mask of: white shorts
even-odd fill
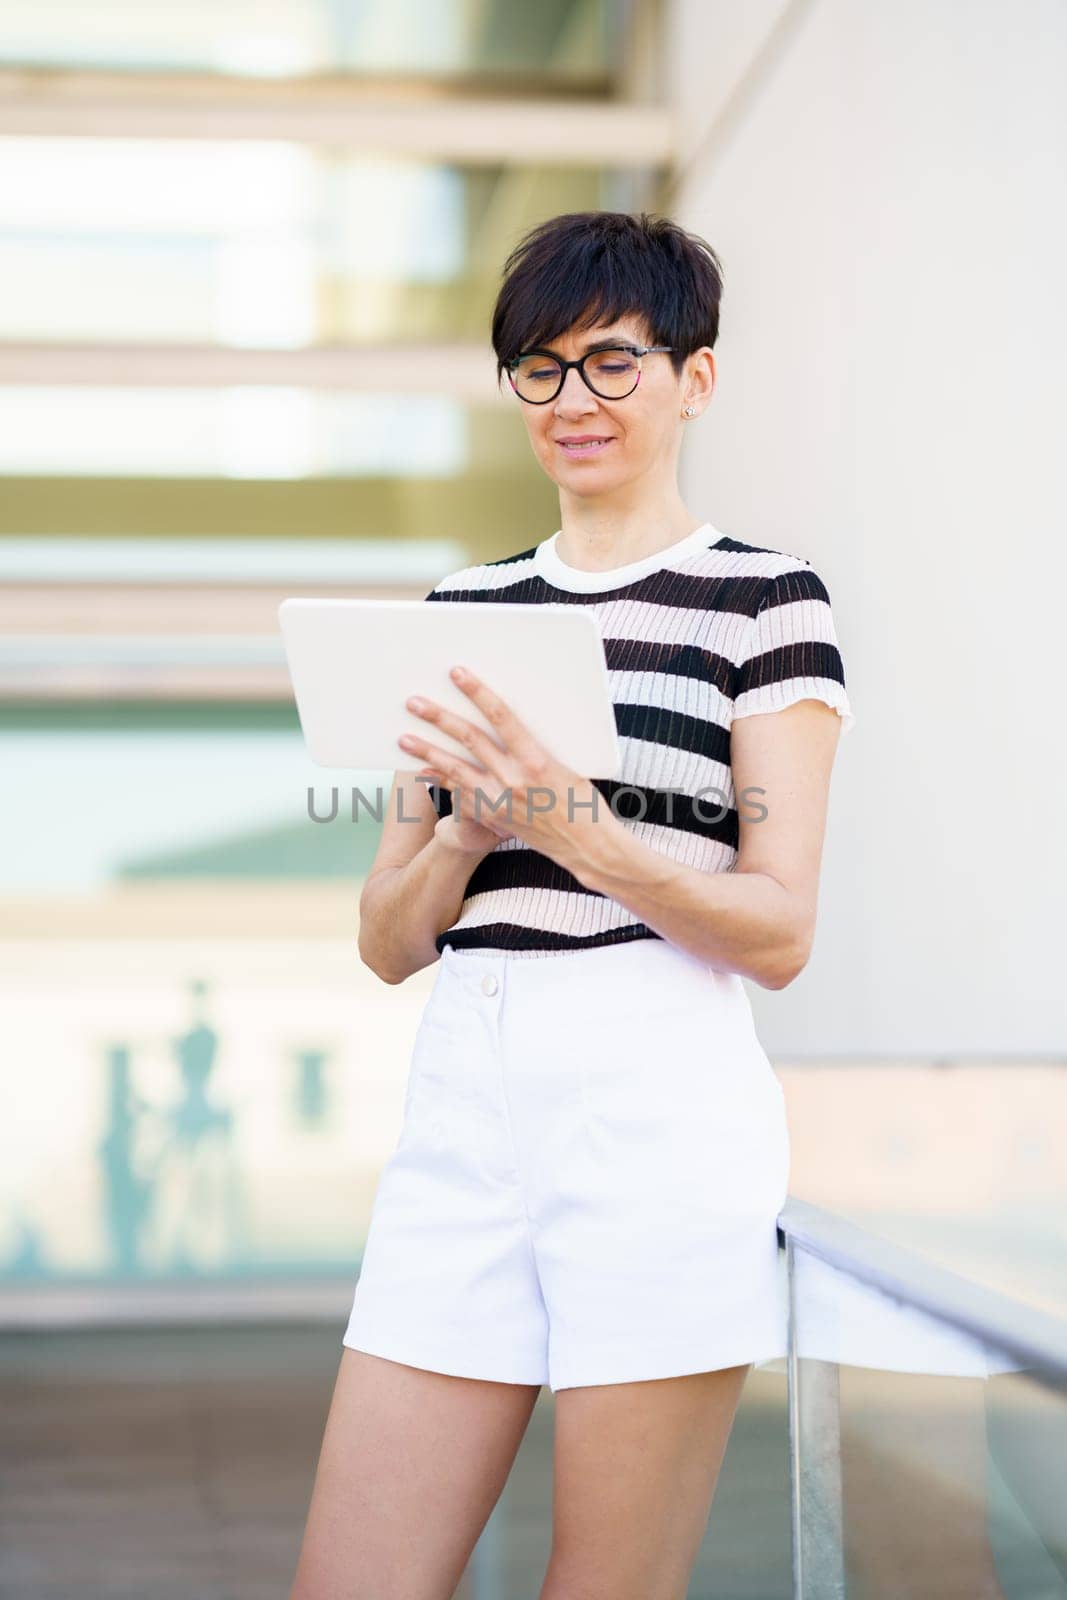
[[[380,1176],[344,1345],[453,1375],[562,1388],[659,1378],[749,1363],[779,1362],[786,1352],[786,1284],[775,1223],[788,1189],[789,1143],[783,1091],[755,1033],[748,996],[738,975],[715,970],[666,940],[646,940],[536,957],[446,947],[416,1035],[400,1137]]]

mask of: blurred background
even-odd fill
[[[0,1382],[3,1406],[0,1596],[252,1597],[287,1594],[378,1172],[396,1137],[411,1040],[435,971],[386,987],[357,958],[358,898],[378,828],[345,812],[354,774],[313,767],[304,751],[276,619],[287,594],[419,598],[447,571],[529,547],[558,527],[558,495],[532,459],[513,397],[496,389],[487,327],[505,256],[526,229],[558,212],[594,208],[663,211],[709,240],[726,268],[717,396],[682,456],[686,503],[730,536],[806,556],[829,584],[857,726],[835,769],[815,954],[799,982],[773,995],[749,986],[759,1030],[788,1095],[795,1193],[1036,1309],[1067,1310],[1067,1067],[1062,622],[1067,484],[1062,470],[1067,16],[1056,0],[872,3],[857,0],[249,0],[10,0],[0,15]],[[786,1387],[767,1370],[747,1386],[693,1594],[771,1597],[790,1593]],[[535,1597],[549,1537],[551,1396],[545,1393],[463,1600]],[[981,1439],[945,1470],[984,1506],[959,1594],[1067,1595],[1067,1577],[1001,1481],[1000,1522],[990,1516],[989,1461]],[[849,1594],[949,1594],[921,1562],[915,1588],[853,1551]],[[866,1513],[893,1498],[873,1472]]]

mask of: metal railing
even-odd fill
[[[1024,1465],[1022,1498],[1036,1501],[1027,1527],[1048,1557],[1052,1584],[1062,1575],[1064,1587],[1043,1589],[1042,1594],[1067,1594],[1067,1411],[1067,1321],[967,1279],[819,1207],[790,1198],[778,1219],[789,1289],[788,1397],[791,1509],[792,1594],[795,1600],[841,1600],[848,1594],[847,1532],[843,1464],[842,1369],[951,1378],[1011,1378],[1032,1387],[1022,1423],[1015,1426],[1013,1460]],[[952,1577],[953,1549],[944,1548],[945,1572],[925,1574],[930,1587],[906,1592],[948,1596],[966,1592]],[[988,1542],[984,1502],[971,1520],[972,1533],[980,1524],[983,1552]],[[919,1462],[902,1453],[892,1465],[897,1481]],[[1006,1593],[989,1558],[990,1593]],[[985,1484],[985,1456],[971,1480]],[[928,1445],[933,1445],[934,1420],[929,1418]],[[912,1506],[920,1503],[922,1490],[911,1496]]]

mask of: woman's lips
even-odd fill
[[[612,441],[612,437],[583,444],[569,444],[556,440],[557,444],[564,454],[573,459],[598,456]]]

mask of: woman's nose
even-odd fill
[[[567,373],[562,387],[556,401],[557,411],[563,408],[569,413],[577,410],[582,412],[596,408],[596,399],[583,381],[577,369],[571,369]]]

